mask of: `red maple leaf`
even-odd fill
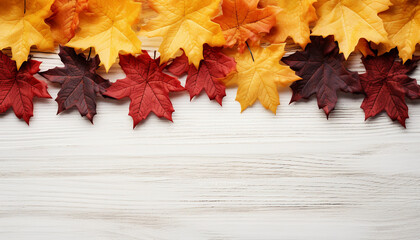
[[[348,71],[343,63],[345,60],[343,54],[339,54],[339,50],[337,44],[332,37],[323,38],[321,37],[311,37],[311,43],[306,46],[305,51],[295,53],[281,60],[290,66],[302,79],[295,82],[290,86],[293,91],[293,95],[290,103],[303,99],[309,99],[312,95],[316,94],[318,102],[318,107],[323,109],[328,118],[329,113],[334,109],[337,101],[337,91],[340,90],[344,92],[357,93],[363,91],[357,73]]]
[[[366,96],[361,106],[365,113],[365,119],[375,116],[382,111],[386,111],[389,116],[393,121],[398,120],[401,125],[405,127],[405,121],[408,117],[408,108],[405,102],[405,97],[412,99],[420,98],[420,87],[417,83],[417,80],[406,76],[410,73],[417,67],[417,63],[420,59],[420,57],[414,57],[412,61],[408,61],[404,64],[396,60],[398,53],[395,49],[381,56],[373,57],[371,56],[363,57],[362,61],[365,66],[366,70],[365,74],[360,75],[360,80]]]
[[[40,61],[31,60],[24,62],[18,72],[16,66],[16,62],[11,59],[0,51],[0,114],[6,111],[11,107],[19,119],[23,119],[29,126],[29,121],[33,114],[33,97],[47,98],[51,98],[47,90],[47,84],[32,76],[39,71]]]
[[[172,104],[169,98],[169,92],[174,92],[186,90],[181,85],[178,79],[162,72],[166,65],[166,64],[159,66],[160,60],[159,59],[152,59],[147,52],[143,50],[143,54],[136,57],[130,55],[120,55],[120,64],[127,77],[123,79],[118,80],[109,87],[105,93],[105,95],[118,99],[128,97],[131,99],[129,115],[133,117],[133,128],[150,114],[150,112],[154,112],[159,117],[164,117],[171,121],[172,121],[172,114],[174,111]]]
[[[99,67],[100,60],[98,56],[87,61],[83,53],[77,55],[73,48],[60,46],[60,51],[59,55],[65,67],[57,67],[44,72],[40,72],[41,75],[52,82],[61,84],[62,87],[58,94],[56,100],[58,104],[58,114],[65,110],[69,109],[76,106],[81,115],[87,117],[92,122],[93,118],[96,113],[96,96],[104,93],[106,88],[110,86],[110,82],[104,79],[95,72]]]
[[[173,75],[179,76],[185,73],[188,73],[185,87],[190,93],[190,99],[200,94],[204,90],[207,94],[210,100],[216,100],[221,106],[223,97],[226,96],[225,89],[225,85],[220,80],[225,78],[225,77],[236,69],[236,63],[234,58],[227,56],[221,52],[222,48],[213,48],[205,44],[203,53],[204,59],[201,61],[198,70],[193,64],[189,65],[188,58],[184,53],[182,56],[178,57],[169,65],[168,69]]]

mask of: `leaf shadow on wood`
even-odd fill
[[[190,98],[190,103],[193,104],[194,104],[194,102],[202,101],[207,99],[212,106],[213,107],[221,107],[224,105],[221,106],[215,99],[211,100],[208,96],[204,90],[197,95],[192,98],[189,97],[191,96],[187,96]],[[186,94],[181,92],[180,92],[179,94]],[[189,95],[190,94],[187,92],[185,93]],[[222,103],[223,105],[223,100],[222,99]]]
[[[19,120],[20,124],[20,125],[25,126],[29,126],[27,127],[31,126],[27,124],[26,123],[23,119],[17,119],[17,118],[12,108],[10,108],[5,111],[6,112],[0,113],[0,120],[2,120],[4,118],[11,116],[13,117],[13,119]]]

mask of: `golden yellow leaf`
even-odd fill
[[[211,46],[220,46],[224,45],[225,41],[223,34],[219,25],[210,20],[219,13],[219,6],[220,0],[155,0],[148,2],[150,6],[159,13],[158,17],[149,21],[142,29],[142,33],[148,37],[163,37],[163,41],[159,49],[161,56],[161,63],[166,62],[170,59],[176,56],[179,50],[183,49],[188,58],[190,63],[194,64],[198,68],[201,59],[203,59],[203,44],[207,43]]]
[[[144,24],[151,19],[155,18],[159,15],[149,6],[149,2],[153,1],[151,0],[136,0],[142,3],[142,11],[140,20],[139,24]]]
[[[285,87],[289,86],[294,81],[301,79],[287,66],[280,64],[280,60],[286,51],[284,51],[285,43],[281,44],[273,44],[266,48],[258,47],[260,46],[252,47],[251,49],[255,61],[254,62],[248,51],[242,54],[228,52],[228,54],[234,56],[237,63],[237,72],[224,81],[227,86],[238,85],[238,89],[236,99],[241,105],[241,111],[254,104],[257,98],[265,108],[271,110],[275,115],[278,104],[280,104],[279,99],[278,86]]]
[[[54,46],[50,28],[44,21],[47,18],[53,13],[49,10],[54,1],[55,0],[30,0],[26,6],[26,13],[25,8],[24,0],[0,0],[0,49],[11,47],[13,57],[11,58],[15,60],[18,68],[19,69],[23,62],[26,61],[30,51],[31,46],[35,46],[41,51],[53,49]]]
[[[283,10],[276,15],[276,19],[277,23],[271,30],[269,34],[265,37],[269,42],[274,43],[280,43],[285,42],[288,37],[291,37],[295,43],[299,44],[303,49],[310,41],[310,23],[311,23],[317,20],[316,11],[312,4],[318,0],[292,0],[294,1],[286,0],[261,0],[260,3],[261,6],[274,5],[279,7]]]
[[[399,51],[399,56],[405,61],[412,58],[412,56],[415,50],[416,44],[420,43],[420,0],[391,0],[392,6],[388,10],[384,12],[379,14],[384,22],[385,30],[389,33],[390,44],[385,44],[387,51],[397,46]]]
[[[314,28],[313,29],[312,35],[319,35],[326,37],[329,35],[334,35],[335,40],[338,42],[340,50],[344,55],[346,59],[355,48],[361,38],[365,38],[367,41],[371,41],[377,44],[388,42],[387,32],[385,31],[382,19],[378,17],[378,13],[388,9],[391,4],[389,0],[319,0],[315,5],[319,19]]]
[[[84,50],[93,47],[100,58],[101,64],[105,66],[106,71],[108,71],[117,58],[119,52],[135,54],[141,53],[141,43],[131,26],[137,22],[141,9],[141,3],[130,0],[123,0],[119,1],[111,0],[88,0],[88,10],[81,13],[79,17],[80,21],[79,25],[80,29],[72,39],[65,45],[78,49]]]

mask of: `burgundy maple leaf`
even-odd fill
[[[96,99],[97,95],[102,95],[110,85],[109,81],[104,79],[96,73],[100,62],[98,55],[94,58],[87,60],[83,53],[77,55],[73,48],[60,46],[60,51],[59,55],[65,67],[58,67],[39,74],[52,82],[61,84],[62,87],[58,94],[56,100],[58,104],[58,114],[65,110],[69,109],[76,106],[81,115],[87,117],[92,122],[93,118],[96,113]]]
[[[105,95],[118,99],[129,97],[131,100],[129,115],[133,117],[133,128],[150,114],[150,112],[154,112],[159,117],[164,117],[171,121],[172,121],[172,114],[174,111],[172,104],[169,98],[169,92],[183,91],[184,89],[177,78],[168,75],[162,72],[166,65],[166,64],[159,66],[160,60],[159,59],[152,59],[146,51],[142,51],[144,53],[136,57],[130,55],[120,55],[120,64],[123,70],[126,74],[126,78],[118,80],[109,87],[105,93]]]
[[[16,62],[11,59],[0,51],[0,114],[6,111],[11,107],[18,118],[24,120],[29,126],[29,121],[33,114],[33,97],[48,98],[52,98],[47,91],[47,85],[46,83],[35,78],[33,75],[38,72],[41,62],[33,60],[29,60],[22,65],[18,72],[16,66]]]
[[[340,90],[344,92],[357,93],[361,92],[362,88],[357,73],[348,71],[343,63],[345,60],[344,55],[339,53],[338,45],[334,40],[332,36],[326,38],[311,36],[311,43],[306,46],[305,51],[295,53],[281,60],[290,66],[302,79],[295,82],[290,86],[293,91],[291,102],[299,101],[301,98],[308,99],[314,94],[316,94],[319,108],[323,108],[328,118],[329,113],[334,109],[337,101],[337,91]]]
[[[406,75],[410,73],[417,67],[417,63],[420,59],[420,57],[415,57],[412,61],[408,61],[404,64],[396,60],[398,53],[395,49],[381,56],[373,57],[371,56],[363,57],[362,61],[365,66],[366,70],[365,74],[360,75],[360,80],[366,96],[361,106],[365,113],[365,119],[375,116],[382,111],[386,111],[389,116],[393,121],[398,120],[401,125],[405,127],[405,121],[408,117],[408,108],[405,102],[405,97],[412,99],[420,98],[420,87],[417,83],[416,79],[411,78]]]
[[[225,91],[226,87],[220,80],[224,78],[236,69],[236,63],[234,58],[227,56],[221,52],[222,48],[213,48],[205,44],[203,54],[204,58],[201,61],[198,70],[193,64],[189,64],[188,58],[185,53],[181,56],[176,58],[168,67],[168,71],[177,76],[180,76],[185,73],[188,73],[185,87],[190,94],[190,99],[200,94],[204,90],[207,94],[210,100],[216,100],[221,106],[223,97],[226,96]]]

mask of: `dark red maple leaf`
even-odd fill
[[[293,91],[293,95],[290,103],[297,101],[303,98],[308,99],[314,94],[316,94],[319,108],[323,108],[328,118],[329,113],[334,109],[337,101],[337,91],[340,90],[344,92],[357,93],[361,92],[362,88],[357,73],[348,71],[343,63],[345,60],[344,55],[339,53],[339,49],[337,44],[334,40],[332,36],[325,38],[312,36],[311,43],[306,46],[305,51],[297,52],[289,56],[282,59],[282,61],[290,66],[302,79],[295,82],[290,86]]]
[[[168,67],[168,71],[177,76],[180,76],[185,73],[188,73],[185,87],[190,94],[190,99],[200,94],[204,90],[207,94],[210,100],[216,100],[221,106],[223,97],[226,96],[225,89],[225,85],[220,80],[224,78],[236,69],[236,63],[234,58],[227,56],[221,52],[222,48],[213,48],[205,44],[203,54],[204,58],[201,61],[198,70],[193,64],[189,64],[188,58],[185,53],[181,56],[176,58]]]
[[[29,126],[29,121],[33,114],[33,97],[47,98],[51,98],[47,90],[47,85],[46,83],[35,78],[33,75],[38,72],[41,62],[33,60],[29,60],[23,63],[18,72],[16,66],[16,62],[11,59],[0,51],[0,113],[7,111],[11,106],[17,118],[24,120]]]
[[[65,67],[57,67],[44,72],[40,72],[41,75],[52,82],[61,84],[62,87],[58,94],[56,100],[58,104],[58,114],[65,110],[69,109],[76,106],[81,115],[87,117],[92,122],[93,118],[96,113],[96,96],[104,93],[106,88],[110,87],[110,82],[104,79],[96,73],[100,62],[98,55],[94,58],[87,60],[83,53],[77,54],[73,48],[60,46],[60,51],[59,55]]]
[[[166,64],[159,66],[160,60],[159,59],[152,59],[147,52],[143,50],[143,54],[136,57],[129,55],[120,55],[120,64],[127,77],[123,79],[118,80],[109,87],[105,93],[105,95],[118,99],[128,97],[131,99],[129,115],[133,117],[133,128],[150,114],[150,112],[154,112],[159,117],[164,117],[171,121],[172,121],[172,114],[174,111],[172,104],[169,98],[169,92],[183,91],[184,89],[177,78],[168,75],[162,72],[166,65]]]
[[[405,102],[405,97],[412,99],[420,98],[420,87],[417,83],[416,79],[411,78],[407,75],[417,67],[417,63],[420,59],[420,57],[414,57],[412,61],[408,61],[404,64],[396,60],[398,53],[395,49],[381,56],[372,57],[372,56],[363,57],[362,61],[366,69],[366,73],[361,75],[360,78],[361,83],[366,96],[361,106],[365,113],[365,119],[375,116],[382,111],[386,111],[389,116],[393,121],[398,120],[402,126],[406,127],[405,125],[405,121],[408,117],[408,108]]]

